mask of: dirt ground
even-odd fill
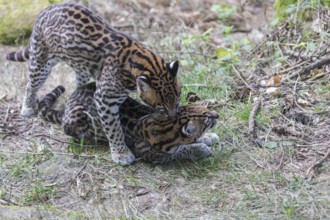
[[[214,131],[218,133],[221,139],[220,143],[213,147],[214,156],[198,161],[177,162],[161,166],[153,166],[140,162],[124,167],[114,164],[111,160],[109,148],[76,146],[64,135],[59,126],[48,123],[37,117],[26,118],[19,115],[26,82],[27,64],[5,61],[5,54],[18,48],[17,46],[0,46],[0,72],[2,80],[0,94],[0,219],[155,219],[161,218],[234,219],[327,219],[330,214],[330,168],[329,164],[330,142],[330,98],[329,69],[327,65],[317,63],[317,60],[327,59],[327,36],[320,35],[303,44],[295,34],[301,29],[281,23],[272,28],[273,16],[272,1],[205,0],[179,1],[160,0],[154,1],[141,0],[129,1],[90,1],[83,2],[109,20],[114,27],[135,37],[168,60],[180,59],[180,79],[183,86],[183,103],[188,92],[195,92],[202,100],[209,99],[217,104],[216,109],[220,116],[219,125]],[[58,104],[59,108],[74,89],[74,75],[72,69],[63,64],[55,66],[46,83],[39,92],[40,97],[58,85],[64,85],[68,91]],[[211,7],[221,3],[237,8],[229,19],[220,19]],[[225,63],[231,61],[215,60],[223,55],[223,50],[213,48],[230,48],[244,52],[236,54],[230,50],[225,51],[235,62],[240,59],[241,63]],[[255,124],[251,124],[251,118],[255,118]],[[309,49],[304,56],[304,47]],[[232,46],[239,42],[239,48]],[[243,43],[246,38],[250,44]]]

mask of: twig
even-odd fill
[[[258,167],[265,169],[263,168],[265,168],[261,163],[260,165],[259,161],[254,158],[245,150],[243,149],[245,148],[242,148],[243,152],[247,154],[245,155],[248,155],[250,159],[254,161]]]
[[[77,146],[81,146],[82,145],[77,143],[71,142],[70,142],[59,140],[50,136],[43,134],[39,134],[32,136],[35,137],[45,137],[58,142],[64,144],[68,144]],[[86,145],[84,144],[85,147],[90,147],[105,146],[103,145]]]
[[[323,72],[323,73],[316,75],[308,80],[309,81],[314,81],[323,77],[328,74],[330,73],[328,72]]]
[[[33,136],[34,138],[39,137],[45,137],[58,142],[64,144],[72,144],[77,146],[81,146],[82,145],[70,142],[60,140],[52,137],[48,135],[42,134],[38,134]]]
[[[14,152],[2,150],[0,150],[0,152],[6,155],[8,154],[9,156],[10,154],[15,155],[19,154],[22,155],[43,155],[46,153],[42,153],[26,152]],[[52,150],[52,154],[57,155],[73,156],[77,156],[76,154],[60,152],[53,152]],[[86,158],[94,158],[97,156],[93,155],[79,155],[79,157]]]
[[[304,68],[287,76],[283,81],[286,81],[295,77],[298,75],[303,75],[309,73],[309,71],[327,64],[330,64],[330,56],[328,56],[324,58],[315,62],[310,64]]]
[[[250,111],[249,120],[249,125],[248,132],[254,136],[255,122],[255,116],[259,109],[261,105],[261,101],[259,100],[257,100],[254,105],[251,112]]]
[[[307,73],[311,70],[322,66],[328,64],[330,64],[330,56],[328,56],[311,64],[307,66],[301,74],[303,74]]]
[[[85,161],[84,165],[83,165],[73,178],[73,180],[76,179],[85,168],[87,164],[87,161]]]
[[[33,125],[33,120],[29,123],[28,123],[22,131],[17,132],[17,134],[21,134],[31,129],[31,125]]]
[[[251,87],[242,76],[240,72],[236,69],[235,65],[233,65],[233,68],[236,73],[238,76],[246,86],[247,87],[252,90],[254,89],[252,88]]]
[[[7,201],[2,199],[0,199],[0,204],[4,205],[8,205],[12,204],[17,205],[21,205],[11,200]]]
[[[330,153],[330,147],[327,152],[322,159],[318,161],[310,167],[307,171],[307,175],[309,175],[312,169],[313,169],[322,165],[323,162],[329,157]]]
[[[286,69],[282,70],[276,73],[279,74],[283,74],[299,67],[305,64],[306,63],[308,62],[306,61],[302,61],[304,62],[301,62],[293,66]]]

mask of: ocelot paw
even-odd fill
[[[135,158],[134,154],[128,149],[126,151],[122,152],[113,152],[111,153],[112,159],[115,163],[122,165],[128,165],[132,164]]]
[[[23,106],[21,110],[21,115],[25,117],[29,117],[33,116],[37,114],[37,110],[31,107],[28,107],[23,105]]]
[[[197,158],[201,158],[210,156],[211,154],[212,156],[212,151],[210,147],[205,144],[202,143],[201,147],[200,145],[199,148],[199,153],[197,154]]]
[[[220,140],[219,136],[215,133],[207,133],[205,134],[197,140],[199,143],[203,143],[209,146],[212,146],[210,145],[215,144],[219,142]]]

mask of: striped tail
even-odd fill
[[[53,105],[59,97],[64,93],[65,89],[62,85],[58,86],[51,92],[46,95],[38,104],[39,116],[45,120],[48,121],[59,124],[61,124],[62,120],[62,117],[64,113],[64,109],[60,110],[51,109]]]
[[[6,55],[6,59],[12,61],[23,62],[28,60],[29,58],[29,51],[27,46],[26,48],[19,50],[15,52],[11,52]]]

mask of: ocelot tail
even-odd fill
[[[23,50],[7,54],[7,60],[22,61],[28,60],[28,79],[21,114],[25,116],[30,116],[36,113],[36,94],[47,78],[55,64],[62,61],[72,67],[75,71],[77,87],[84,85],[93,77],[96,81],[96,91],[94,95],[96,103],[96,107],[102,125],[102,129],[108,140],[113,161],[123,165],[132,163],[134,156],[126,146],[122,126],[119,119],[119,107],[125,100],[130,92],[136,90],[143,101],[155,109],[171,115],[176,115],[181,89],[177,77],[177,73],[179,65],[177,61],[167,63],[159,56],[126,34],[116,31],[103,19],[82,5],[70,4],[55,4],[41,11],[37,18],[27,47]]]
[[[211,154],[210,145],[219,139],[217,135],[213,133],[204,133],[216,125],[218,116],[216,112],[208,110],[206,107],[196,105],[180,106],[179,113],[175,116],[171,116],[157,112],[151,108],[138,102],[129,97],[120,105],[120,118],[124,131],[126,144],[131,150],[137,158],[140,158],[149,163],[160,164],[176,160],[198,158],[205,157]],[[94,100],[94,93],[96,89],[95,83],[90,83],[77,89],[68,100],[65,105],[65,109],[56,110],[51,107],[58,97],[65,91],[61,85],[45,96],[39,104],[39,115],[46,120],[56,123],[60,123],[65,133],[79,140],[83,138],[85,143],[93,144],[107,141],[106,136],[102,130],[100,121]]]

